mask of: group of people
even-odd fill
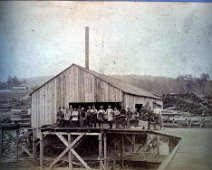
[[[134,112],[133,113],[129,107],[126,111],[124,107],[119,110],[118,111],[117,107],[112,108],[110,104],[105,111],[104,106],[100,106],[98,110],[96,108],[94,104],[93,105],[86,108],[79,106],[79,108],[73,107],[71,104],[69,108],[62,107],[64,108],[59,107],[59,109],[57,113],[57,125],[60,127],[94,127],[94,128],[98,126],[100,128],[102,127],[103,123],[108,123],[110,128],[112,128],[114,122],[118,122],[117,121],[120,117],[124,117],[127,121],[138,119],[140,113],[136,111]]]

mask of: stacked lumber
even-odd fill
[[[164,109],[167,109],[171,108],[174,110],[176,110],[185,112],[189,112],[193,114],[199,114],[212,115],[212,97],[208,96],[201,97],[193,93],[178,94],[174,93],[169,93],[171,94],[164,94],[163,97],[164,105]]]

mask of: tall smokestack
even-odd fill
[[[89,69],[89,27],[85,27],[85,68],[88,69]]]

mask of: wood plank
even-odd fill
[[[41,132],[40,141],[40,166],[41,170],[43,169],[44,163],[44,146],[43,135]]]
[[[105,132],[103,137],[104,147],[104,169],[107,169],[107,137]]]
[[[84,76],[84,72],[81,70],[79,70],[78,73],[78,85],[79,99],[80,102],[85,102],[85,85]]]
[[[78,141],[87,133],[83,133],[79,135],[66,149],[56,158],[50,166],[50,169],[54,168],[52,167],[66,154]]]
[[[68,100],[70,101],[68,102],[74,102],[74,71],[73,66],[70,70],[69,77],[69,83],[70,87],[69,85],[70,91],[70,96]]]
[[[91,170],[91,169],[85,161],[76,153],[74,149],[70,148],[72,149],[70,149],[72,153],[80,162],[86,169]]]
[[[4,129],[0,128],[0,156],[4,155],[3,154],[3,130]]]
[[[28,157],[29,155],[32,159],[33,157],[33,155],[29,152],[30,151],[21,144],[19,144],[19,146],[24,152],[28,154]]]
[[[68,153],[69,167],[71,169],[73,169],[72,158],[72,153],[70,150]],[[72,141],[72,137],[71,134],[68,134],[68,144],[70,145]]]

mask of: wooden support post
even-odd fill
[[[40,143],[40,169],[43,170],[44,162],[44,146],[43,135],[41,132]]]
[[[36,129],[33,129],[33,130],[32,134],[33,132],[32,137],[32,149],[34,162],[36,163]]]
[[[72,154],[70,149],[68,152],[69,166],[69,168],[72,170],[73,169],[72,158]],[[71,138],[71,134],[68,134],[68,144],[70,145],[72,141]]]
[[[115,170],[116,168],[116,139],[114,139],[113,142],[113,148],[112,152],[113,154],[112,159],[113,163],[112,170]]]
[[[159,140],[159,135],[157,135],[157,152],[158,156],[160,151],[159,150],[159,142],[160,138]]]
[[[4,129],[0,128],[0,156],[4,155],[3,154],[3,130]]]
[[[123,159],[124,155],[124,137],[125,136],[121,135],[121,156],[120,154],[121,158],[121,168],[125,167],[124,166],[124,157]]]
[[[63,139],[61,141],[67,146],[65,150],[53,161],[49,168],[50,169],[52,169],[55,164],[70,150],[71,150],[72,154],[74,154],[75,157],[79,158],[79,156],[72,148],[78,141],[82,139],[82,137],[87,133],[82,133],[75,139],[74,140],[70,145],[68,145],[63,136],[58,134],[57,136],[61,138],[59,139]],[[83,164],[83,165],[88,167],[86,163],[82,161],[81,160],[80,158],[81,163]],[[41,146],[41,143],[40,144]]]
[[[104,169],[107,169],[107,137],[105,132],[103,137],[104,145]]]
[[[16,158],[18,161],[19,155],[18,157],[19,153],[18,151],[19,147],[19,126],[16,130]]]
[[[102,170],[102,133],[99,133],[98,139],[99,141],[99,156],[100,166],[100,170]]]
[[[19,147],[26,153],[31,157],[29,158],[33,158],[33,154],[30,153],[28,149],[23,146],[24,145],[19,144]]]
[[[135,135],[132,135],[132,151],[134,154],[135,150]]]

